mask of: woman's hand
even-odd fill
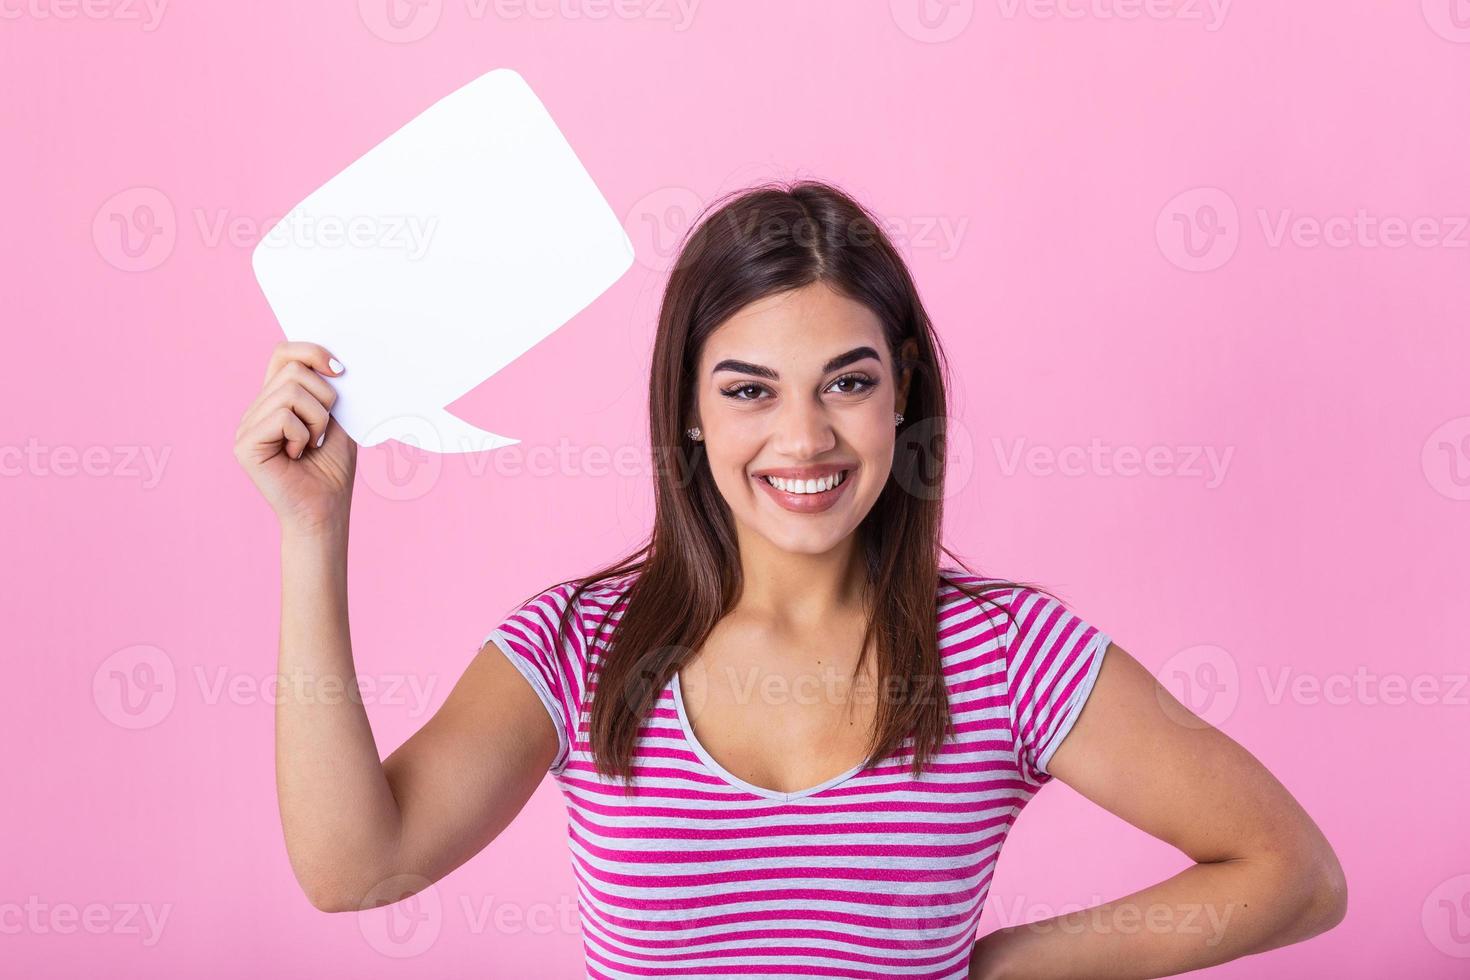
[[[354,481],[357,444],[329,414],[338,395],[322,375],[337,376],[344,371],[325,348],[312,343],[283,341],[274,348],[260,393],[243,415],[235,437],[235,456],[272,507],[284,531],[307,534],[346,526]]]

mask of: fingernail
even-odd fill
[[[334,356],[329,359],[329,366],[332,371],[339,374],[343,372],[344,368],[340,361],[338,361]]]
[[[326,432],[324,431],[319,437],[316,441],[315,445],[318,447],[322,446],[325,438]]]

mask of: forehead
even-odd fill
[[[818,281],[801,288],[767,296],[744,307],[714,331],[706,341],[701,358],[702,372],[721,359],[734,358],[775,368],[817,368],[829,358],[857,346],[867,345],[887,356],[882,323],[869,308]]]

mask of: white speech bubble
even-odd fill
[[[497,68],[441,99],[352,163],[295,207],[251,253],[254,273],[287,338],[322,344],[345,364],[345,374],[328,380],[339,395],[331,413],[352,438],[365,447],[410,434],[421,448],[442,453],[473,452],[515,444],[520,440],[484,431],[448,413],[444,407],[486,380],[571,319],[620,278],[634,262],[634,248],[619,220],[536,95],[517,71]],[[437,438],[420,438],[427,424]]]

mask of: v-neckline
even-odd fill
[[[694,734],[684,703],[678,669],[673,674],[672,685],[676,711],[683,735],[695,753],[710,771],[733,787],[757,796],[782,802],[792,802],[806,798],[831,788],[855,776],[865,768],[866,759],[846,771],[809,788],[788,793],[761,787],[744,780],[730,772],[715,760]]]

